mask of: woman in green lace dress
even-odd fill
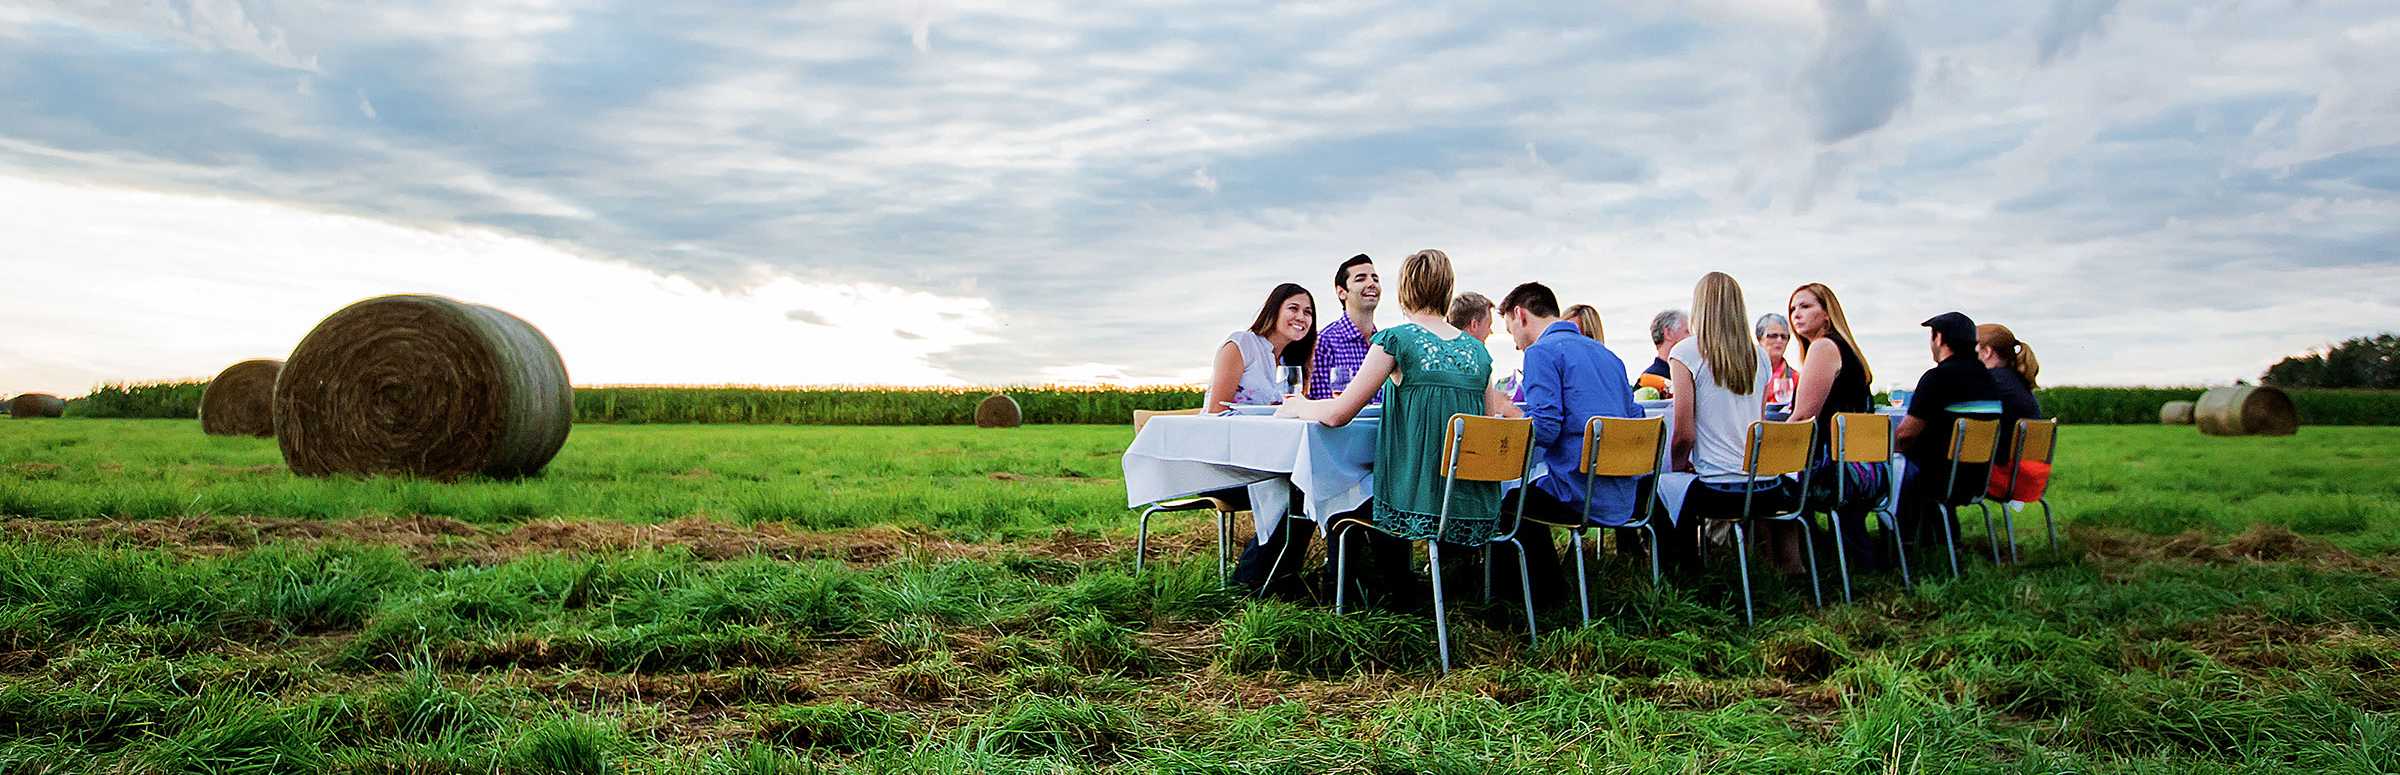
[[[1375,462],[1373,520],[1383,530],[1410,540],[1434,539],[1443,508],[1444,480],[1440,465],[1449,417],[1457,413],[1518,417],[1523,415],[1500,391],[1490,386],[1491,354],[1484,344],[1445,322],[1454,277],[1449,258],[1438,250],[1424,250],[1405,259],[1399,277],[1400,300],[1407,323],[1377,332],[1356,376],[1337,397],[1316,401],[1288,400],[1278,415],[1314,420],[1336,427],[1348,424],[1389,378],[1394,383],[1382,411]],[[1502,498],[1498,484],[1460,481],[1451,496],[1448,522],[1439,535],[1445,543],[1480,545],[1497,533]]]

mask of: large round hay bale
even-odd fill
[[[2195,409],[2195,401],[2170,401],[2163,404],[2160,411],[2160,423],[2168,425],[2190,425],[2194,423]]]
[[[11,418],[25,419],[36,418],[55,418],[63,416],[65,402],[57,396],[43,393],[27,393],[16,396],[8,401],[8,413]]]
[[[321,321],[300,343],[282,367],[273,394],[274,430],[288,467],[300,475],[393,474],[448,480],[472,474],[506,478],[537,474],[562,447],[572,424],[572,392],[563,363],[550,342],[529,323],[496,309],[430,295],[394,295],[356,302]]]
[[[1022,423],[1022,411],[1014,399],[1004,394],[993,394],[980,402],[975,412],[975,422],[978,428],[1010,428],[1019,427]]]
[[[2223,436],[2252,435],[2292,435],[2299,426],[2297,412],[2290,398],[2282,391],[2272,386],[2238,386],[2213,388],[2205,392],[2195,405],[2195,422],[2204,434]]]
[[[276,379],[283,366],[282,360],[255,359],[238,362],[219,373],[205,388],[200,405],[199,417],[203,433],[211,435],[270,437],[274,434],[273,396]]]

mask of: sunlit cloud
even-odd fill
[[[1921,363],[1921,319],[1950,308],[2006,323],[2042,348],[2046,382],[2200,382],[2252,378],[2282,354],[2389,326],[2400,313],[2387,288],[2400,268],[2400,82],[2386,62],[2400,39],[2400,7],[2367,0],[2131,4],[2092,0],[2004,3],[1776,0],[1538,5],[1496,11],[1382,2],[1111,5],[921,1],[784,6],[523,1],[379,4],[173,0],[161,3],[78,2],[0,8],[0,181],[38,209],[9,213],[8,269],[73,254],[81,264],[256,299],[242,282],[307,296],[307,310],[249,321],[242,347],[259,350],[350,297],[538,265],[551,286],[606,288],[615,314],[586,321],[563,304],[546,329],[607,331],[578,340],[577,380],[855,382],[995,383],[1189,381],[1278,281],[1303,282],[1329,311],[1331,267],[1359,251],[1387,260],[1434,246],[1458,259],[1462,287],[1495,296],[1528,279],[1600,308],[1625,361],[1649,360],[1641,324],[1660,308],[1683,306],[1702,271],[1732,271],[1762,314],[1802,281],[1835,286],[1884,375]],[[37,371],[73,381],[182,375],[237,353],[180,337],[199,310],[63,281],[0,288],[10,329],[74,333],[77,350],[1,350],[0,383]],[[669,342],[646,333],[698,328],[776,353]],[[548,303],[517,285],[466,284],[460,294]],[[205,254],[240,274],[195,275],[185,261]],[[795,365],[858,357],[858,368]],[[71,310],[108,308],[122,325]]]

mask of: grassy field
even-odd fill
[[[2028,564],[1939,577],[1911,592],[1882,577],[1865,578],[1858,603],[1811,611],[1803,588],[1768,583],[1759,627],[1743,628],[1724,577],[1654,590],[1627,568],[1605,564],[1593,628],[1552,617],[1539,644],[1504,626],[1513,611],[1467,606],[1454,633],[1466,670],[1439,675],[1426,618],[1243,599],[1218,588],[1203,524],[1175,519],[1149,574],[1134,576],[1116,460],[1131,432],[1119,426],[1021,429],[581,426],[545,477],[517,483],[293,479],[267,440],[205,438],[186,420],[0,421],[0,772],[711,772],[914,771],[1329,772],[1792,771],[2400,771],[2400,429],[2315,427],[2288,439],[2203,439],[2186,427],[2067,428],[2054,490],[2070,543],[2060,555],[2040,551],[2040,521],[2018,522]]]

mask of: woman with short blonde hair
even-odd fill
[[[1459,413],[1516,417],[1523,414],[1490,384],[1492,357],[1485,345],[1445,320],[1454,280],[1450,259],[1439,250],[1423,250],[1402,261],[1399,277],[1399,299],[1407,322],[1378,330],[1358,373],[1340,394],[1332,399],[1288,401],[1278,415],[1314,420],[1333,427],[1348,424],[1389,377],[1395,386],[1386,392],[1377,436],[1372,521],[1379,530],[1404,541],[1374,540],[1371,578],[1382,579],[1369,592],[1395,591],[1408,577],[1409,541],[1426,540],[1481,547],[1500,534],[1500,488],[1496,483],[1460,481],[1447,490],[1441,464],[1449,417]],[[1446,527],[1441,520],[1445,502],[1449,511]]]

